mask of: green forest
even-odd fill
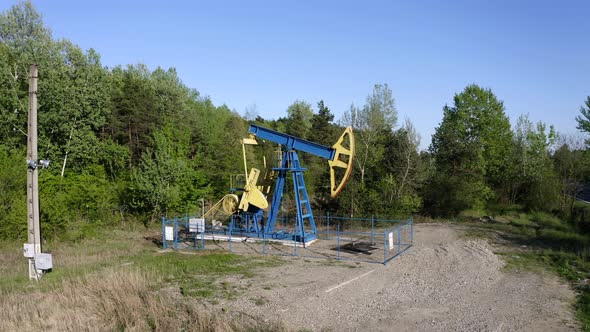
[[[26,239],[26,159],[29,65],[35,63],[39,68],[39,159],[51,159],[50,167],[39,172],[42,229],[44,238],[75,239],[98,227],[128,223],[157,223],[163,215],[200,214],[202,198],[209,207],[228,192],[236,175],[243,174],[241,138],[247,137],[249,122],[329,146],[334,144],[346,126],[353,126],[356,140],[356,152],[352,176],[340,196],[331,199],[327,161],[313,156],[303,155],[306,178],[315,213],[329,212],[338,216],[404,218],[414,215],[436,218],[451,218],[471,214],[498,215],[510,212],[543,213],[567,221],[567,229],[590,234],[589,209],[574,199],[590,176],[589,156],[585,139],[590,132],[590,97],[580,96],[580,111],[577,121],[581,136],[561,135],[549,124],[532,122],[527,114],[522,115],[511,125],[501,98],[489,88],[471,84],[455,94],[451,105],[439,105],[443,117],[433,137],[421,137],[410,121],[399,119],[393,91],[383,82],[368,88],[365,103],[351,106],[338,119],[326,100],[295,100],[278,119],[264,119],[253,110],[241,114],[227,105],[214,105],[210,98],[182,82],[174,68],[150,68],[142,64],[121,65],[111,68],[102,65],[100,55],[93,49],[83,50],[72,41],[53,38],[50,30],[30,2],[23,2],[0,15],[0,239]],[[263,156],[272,156],[276,147],[268,143],[247,151],[249,165],[261,165]],[[431,141],[428,150],[420,150],[420,139]]]

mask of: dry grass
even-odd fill
[[[6,295],[0,298],[0,320],[4,331],[30,331],[34,330],[53,331],[228,331],[286,331],[282,325],[262,323],[252,317],[234,316],[221,312],[213,312],[200,302],[190,298],[183,298],[177,286],[158,290],[156,286],[160,282],[156,276],[137,269],[120,269],[106,271],[100,274],[90,275],[80,279],[67,281],[46,292],[18,293]]]
[[[165,331],[232,331],[235,327],[222,318],[210,312],[202,305],[195,301],[190,301],[180,298],[170,291],[158,291],[153,288],[156,277],[135,269],[125,269],[117,271],[114,270],[72,281],[68,281],[50,291],[42,293],[38,292],[27,294],[12,294],[0,298],[0,319],[5,329],[14,331],[21,330],[98,331],[115,330],[144,331],[148,330]]]
[[[205,299],[185,294],[180,289],[189,291],[193,288],[218,286],[201,282],[218,275],[247,275],[262,262],[225,254],[184,255],[172,253],[158,254],[159,248],[144,238],[152,232],[138,232],[114,231],[108,237],[85,240],[78,243],[54,243],[47,246],[54,256],[54,271],[48,274],[38,283],[28,281],[26,259],[22,256],[21,245],[14,243],[0,243],[0,331],[147,331],[286,331],[282,325],[262,322],[255,317],[211,309]],[[214,288],[210,292],[217,295]]]
[[[154,246],[143,238],[150,233],[146,231],[134,232],[114,229],[105,232],[95,239],[88,239],[78,242],[50,242],[44,245],[43,251],[52,253],[55,271],[47,276],[52,281],[59,281],[65,278],[94,272],[98,269],[123,263],[128,258],[155,250]],[[23,257],[22,242],[0,242],[0,294],[4,294],[25,288],[29,288],[28,276],[27,259]]]

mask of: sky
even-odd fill
[[[452,105],[454,95],[473,83],[492,90],[503,103],[513,125],[521,114],[529,114],[531,120],[554,125],[558,132],[569,135],[577,134],[575,118],[590,91],[590,1],[511,1],[507,0],[485,1],[248,1],[111,0],[91,1],[68,0],[32,0],[55,38],[67,38],[84,49],[93,48],[98,51],[105,66],[145,63],[150,69],[175,67],[183,82],[211,99],[217,105],[225,104],[243,115],[247,109],[255,108],[259,115],[268,119],[286,116],[286,108],[296,100],[305,100],[314,106],[322,99],[338,120],[351,104],[362,106],[376,84],[388,84],[395,99],[400,125],[407,117],[422,136],[421,148],[428,148],[432,135],[442,119],[444,104]],[[0,0],[0,12],[19,2],[15,0]]]

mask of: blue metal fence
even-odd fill
[[[226,250],[233,253],[292,256],[341,260],[385,264],[409,250],[413,245],[414,225],[412,219],[402,220],[394,220],[370,218],[353,218],[337,217],[327,214],[323,216],[314,216],[318,230],[318,239],[305,245],[299,242],[292,241],[289,235],[291,220],[284,218],[277,221],[277,230],[271,234],[260,233],[254,238],[251,233],[244,233],[233,228],[231,223],[213,225],[205,224],[203,228],[196,230],[189,225],[189,216],[170,218],[162,218],[162,238],[163,248],[170,248],[176,250],[188,249],[201,250]]]

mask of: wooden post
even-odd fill
[[[38,72],[37,65],[30,65],[29,88],[29,103],[27,153],[27,199],[28,221],[28,243],[33,244],[35,254],[41,253],[41,242],[39,216],[39,205],[37,155],[37,86]],[[36,269],[34,258],[29,258],[29,278],[38,280],[42,274],[42,270]]]

